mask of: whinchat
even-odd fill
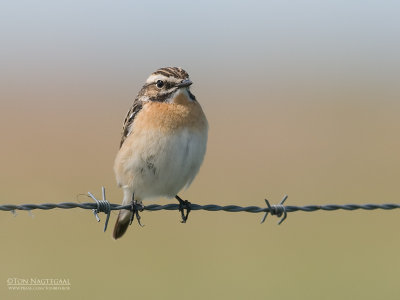
[[[200,104],[190,90],[192,82],[187,72],[177,67],[168,67],[159,69],[150,75],[141,89],[128,112],[124,121],[120,148],[115,160],[114,169],[118,185],[124,190],[123,204],[140,203],[147,198],[164,197],[170,198],[175,197],[183,204],[177,193],[184,188],[189,186],[198,172],[203,161],[206,150],[208,131],[208,123]],[[133,210],[120,210],[113,233],[114,240],[120,238],[126,231],[133,217]]]

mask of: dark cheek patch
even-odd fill
[[[149,97],[150,102],[151,101],[158,102],[163,102],[167,100],[172,94],[172,92],[170,93],[161,95],[157,95],[154,97]]]
[[[173,84],[169,82],[165,82],[165,89],[168,90],[173,87]]]

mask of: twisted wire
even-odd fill
[[[310,212],[321,210],[329,211],[340,210],[346,210],[350,211],[357,210],[377,210],[375,209],[390,210],[400,208],[400,204],[349,204],[339,205],[335,204],[323,205],[291,206],[285,206],[284,203],[289,196],[285,195],[278,205],[271,205],[267,199],[265,199],[267,207],[249,206],[244,207],[235,205],[229,205],[223,206],[212,204],[205,205],[193,204],[190,203],[190,210],[220,211],[233,212],[241,212],[258,213],[265,212],[261,222],[262,224],[269,214],[274,215],[281,219],[277,222],[279,226],[287,217],[287,213],[299,211]],[[140,217],[138,211],[180,210],[183,216],[182,208],[180,204],[168,204],[164,205],[152,204],[144,206],[135,202],[128,205],[124,205],[112,204],[106,200],[105,192],[105,188],[102,186],[102,192],[103,200],[96,199],[94,195],[88,192],[89,197],[91,197],[96,203],[82,203],[66,202],[55,204],[51,203],[39,204],[0,205],[0,211],[10,211],[15,215],[15,210],[21,210],[30,211],[35,209],[48,210],[57,208],[66,209],[79,208],[92,210],[98,222],[101,221],[97,213],[102,212],[106,214],[106,219],[104,227],[104,231],[106,231],[110,216],[111,211],[125,209],[130,210],[135,212],[138,221],[141,226]]]
[[[287,213],[299,211],[308,212],[312,212],[320,210],[328,211],[341,210],[353,211],[354,210],[391,210],[400,208],[400,204],[389,203],[387,204],[346,204],[340,205],[336,204],[296,206],[291,205],[283,206]],[[25,211],[38,209],[41,210],[48,210],[57,208],[64,209],[80,208],[83,209],[97,209],[98,207],[97,203],[85,203],[63,202],[61,203],[28,204],[14,205],[10,204],[4,205],[0,205],[0,211],[4,211],[25,210]],[[201,205],[191,203],[191,210],[219,211],[234,212],[243,212],[256,213],[267,212],[274,213],[268,207],[248,206],[243,207],[235,205],[230,205],[222,206],[213,204]],[[165,205],[151,204],[143,207],[147,211],[172,210],[179,210],[179,204],[167,204]],[[122,205],[110,203],[110,210],[130,209],[132,205]],[[277,207],[279,205],[270,205],[273,207]]]

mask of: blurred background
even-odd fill
[[[149,74],[161,66],[179,66],[188,71],[194,83],[192,90],[206,112],[210,125],[208,148],[205,161],[194,183],[180,196],[198,204],[265,205],[264,197],[277,204],[285,193],[289,205],[399,202],[398,191],[400,172],[400,38],[400,4],[396,1],[150,1],[0,1],[0,204],[91,202],[84,194],[90,191],[99,197],[104,184],[110,203],[121,203],[122,193],[116,186],[112,166],[119,144],[123,119],[134,98]],[[90,210],[71,210],[33,211],[33,217],[20,210],[15,218],[10,212],[0,212],[1,240],[0,299],[138,298],[143,299],[398,299],[400,267],[399,211],[376,211],[291,213],[281,226],[276,225],[278,219],[270,217],[260,226],[261,214],[193,211],[187,224],[181,224],[178,211],[142,212],[143,229],[135,223],[121,241],[110,238],[117,213],[112,214],[108,231],[103,233],[104,214],[98,224]],[[7,278],[53,278],[70,279],[70,291],[8,291]],[[157,203],[168,203],[174,200],[160,199]]]

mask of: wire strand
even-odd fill
[[[256,213],[265,213],[261,223],[264,222],[268,214],[274,215],[281,218],[277,224],[281,224],[286,218],[288,213],[300,211],[305,212],[313,212],[321,210],[326,211],[347,210],[345,211],[364,210],[392,210],[400,208],[400,204],[391,203],[383,204],[343,204],[311,205],[301,206],[283,205],[288,196],[285,196],[278,205],[272,205],[265,198],[266,207],[227,205],[224,206],[213,204],[202,205],[190,203],[190,209],[195,211],[199,210],[210,211],[241,212]],[[97,200],[89,191],[89,195],[96,203],[80,203],[70,202],[54,203],[13,205],[13,204],[0,205],[0,211],[10,211],[16,216],[15,210],[29,211],[37,209],[41,210],[62,209],[70,209],[77,208],[93,210],[97,220],[100,220],[97,214],[103,211],[107,216],[106,222],[104,227],[104,231],[106,230],[111,211],[124,209],[131,210],[133,205],[122,205],[110,203],[105,199],[105,190],[103,186],[102,190],[103,200]],[[153,204],[141,207],[141,209],[146,211],[175,210],[181,210],[180,204],[167,204],[163,205]]]

